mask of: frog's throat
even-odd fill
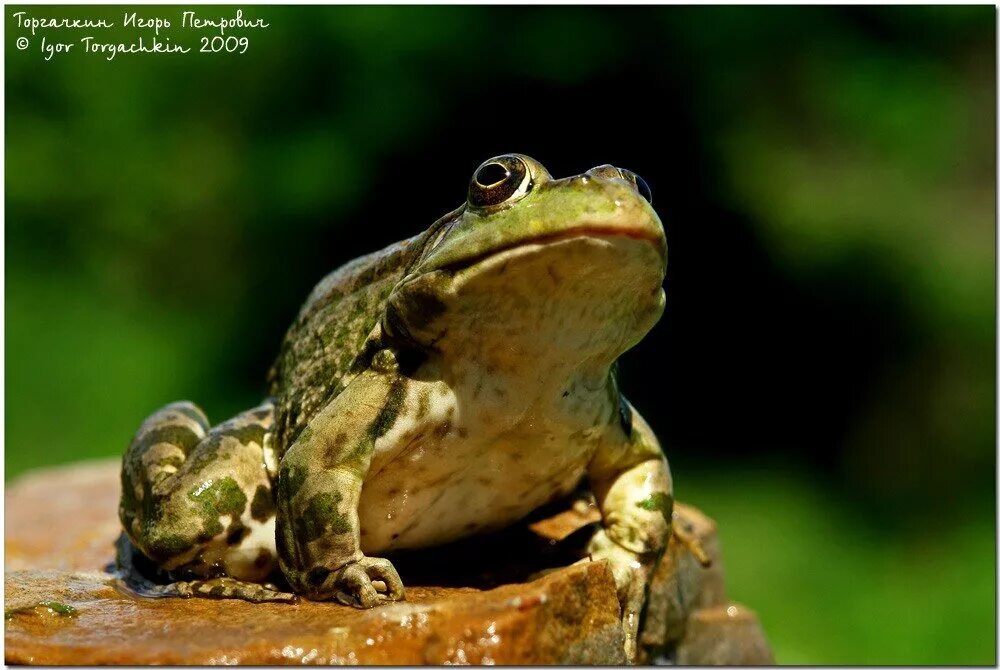
[[[525,239],[516,239],[506,244],[497,246],[478,254],[448,264],[438,269],[456,272],[472,267],[492,257],[515,248],[532,245],[543,245],[571,239],[582,238],[611,239],[624,238],[647,242],[657,249],[662,261],[666,262],[666,249],[662,239],[652,231],[644,228],[625,228],[618,226],[602,225],[582,225],[565,230],[533,236]]]

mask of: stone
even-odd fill
[[[675,525],[697,541],[710,563],[705,566],[682,541],[672,540],[651,580],[645,616],[640,635],[637,662],[643,664],[654,662],[688,665],[773,665],[774,659],[755,614],[747,608],[729,603],[726,595],[723,567],[716,523],[694,507],[677,502],[674,509]],[[533,532],[553,540],[562,541],[580,529],[600,521],[600,514],[595,505],[578,499],[569,508],[530,524]]]
[[[757,617],[752,611],[738,604],[731,603],[693,611],[687,623],[685,635],[677,647],[675,659],[678,665],[774,665],[774,658],[768,645]]]
[[[80,570],[100,570],[113,560],[114,554],[109,548],[121,530],[117,509],[120,487],[118,461],[98,461],[48,469],[27,474],[6,487],[5,571],[29,569]]]
[[[328,603],[301,601],[296,604],[256,604],[235,600],[136,598],[118,591],[108,574],[96,571],[23,570],[5,574],[6,609],[28,608],[41,601],[54,601],[74,608],[74,615],[58,615],[37,609],[14,614],[5,623],[6,662],[16,664],[102,665],[111,664],[247,664],[304,663],[327,664],[622,664],[623,642],[613,584],[605,564],[578,565],[524,585],[510,585],[483,592],[474,589],[410,587],[406,602],[363,611]]]
[[[698,540],[711,562],[710,566],[704,567],[681,542],[671,542],[651,581],[644,627],[640,639],[640,645],[649,656],[657,656],[679,641],[684,635],[689,614],[700,608],[726,604],[722,562],[715,522],[693,507],[678,502],[675,506],[676,523],[680,524]]]
[[[39,471],[22,477],[6,490],[5,636],[6,662],[16,664],[363,664],[618,664],[625,663],[619,605],[610,571],[603,562],[577,562],[599,512],[585,499],[539,512],[527,524],[444,547],[392,556],[407,586],[406,601],[368,610],[300,599],[296,604],[253,604],[236,600],[142,598],[129,591],[110,570],[114,555],[112,546],[118,535],[118,461],[104,461]],[[653,579],[638,661],[760,663],[772,658],[754,613],[726,601],[715,524],[692,507],[677,505],[678,518],[702,544],[714,564],[704,569],[682,542],[672,542]]]

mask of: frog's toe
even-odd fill
[[[404,598],[403,585],[394,567],[387,559],[364,557],[358,561],[347,565],[340,569],[336,582],[337,586],[336,599],[341,603],[361,608],[371,608],[388,601],[396,601]]]
[[[403,584],[395,568],[390,561],[386,559],[366,557],[361,561],[365,566],[368,575],[371,579],[380,581],[384,588],[378,590],[384,593],[385,597],[392,602],[404,599],[404,589]]]
[[[337,580],[337,586],[336,599],[343,604],[366,609],[376,606],[379,601],[379,595],[368,576],[358,563],[352,563],[342,568]]]

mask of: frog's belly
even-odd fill
[[[375,555],[398,549],[416,548],[439,544],[470,535],[500,528],[519,520],[543,504],[572,491],[583,475],[592,449],[584,442],[548,434],[500,436],[483,442],[453,434],[439,441],[427,441],[406,447],[363,486],[359,507],[362,552]]]

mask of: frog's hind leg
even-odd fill
[[[131,543],[157,566],[179,580],[169,587],[179,596],[237,597],[258,601],[261,585],[245,583],[263,581],[277,567],[274,540],[274,510],[271,485],[274,470],[268,436],[273,416],[273,404],[268,401],[209,430],[206,415],[189,402],[172,403],[145,420],[123,457],[120,519]]]
[[[117,556],[114,571],[119,587],[126,592],[148,598],[175,597],[187,598],[194,597],[221,599],[241,599],[256,603],[265,602],[293,603],[298,601],[298,597],[292,593],[284,592],[273,585],[242,581],[227,577],[181,581],[171,581],[166,583],[153,581],[146,573],[157,571],[137,565],[144,561],[148,561],[134,545],[125,533],[121,533],[116,543]]]

